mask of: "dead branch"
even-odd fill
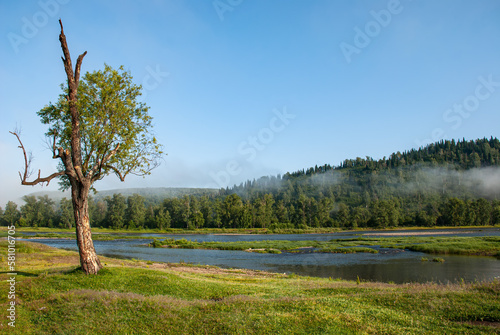
[[[18,147],[22,149],[25,163],[24,173],[19,172],[20,179],[22,185],[34,185],[46,183],[49,185],[49,182],[56,177],[64,175],[66,173],[63,171],[54,173],[47,177],[41,177],[41,171],[38,172],[38,176],[35,180],[31,181],[26,180],[32,175],[29,171],[31,162],[31,158],[27,154],[23,144],[17,132],[9,132],[16,137],[20,145]]]
[[[87,52],[86,51],[78,57],[76,62],[75,71],[73,72],[70,54],[63,28],[62,21],[59,20],[61,31],[59,38],[64,57],[62,57],[68,82],[68,94],[67,98],[69,105],[69,110],[71,117],[71,157],[72,163],[80,182],[84,182],[84,177],[82,171],[81,139],[80,134],[80,129],[79,112],[77,106],[77,93],[81,66],[83,59]]]

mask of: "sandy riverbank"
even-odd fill
[[[361,234],[364,236],[416,236],[435,235],[448,235],[457,234],[457,231],[450,231],[442,232],[430,231],[428,232],[390,232],[370,233]],[[458,233],[463,234],[470,234],[475,232],[473,231],[461,231]]]

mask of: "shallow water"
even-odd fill
[[[380,249],[378,254],[365,253],[347,254],[315,253],[299,253],[263,254],[240,251],[152,248],[146,246],[152,239],[135,239],[131,240],[94,241],[97,254],[121,258],[131,258],[163,262],[182,262],[205,265],[214,265],[226,268],[241,268],[310,276],[338,278],[354,280],[358,277],[362,280],[402,283],[409,282],[453,282],[463,280],[469,282],[500,278],[500,260],[493,257],[459,256],[438,256],[445,259],[445,263],[427,262],[420,261],[423,256],[431,260],[435,256],[422,253],[392,249]],[[367,232],[343,232],[332,234],[252,235],[185,235],[143,234],[149,236],[155,235],[160,238],[183,238],[200,241],[243,241],[266,240],[329,240],[335,238],[351,238]],[[500,229],[467,229],[462,231],[452,230],[435,231],[435,236],[452,231],[455,236],[500,236]],[[38,239],[34,241],[56,247],[77,250],[76,240],[58,239]],[[407,231],[413,233],[419,231]]]

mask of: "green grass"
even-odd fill
[[[498,329],[476,323],[481,321],[496,324],[500,321],[500,282],[440,285],[431,283],[401,285],[313,278],[243,270],[225,270],[214,267],[132,261],[100,257],[105,268],[94,276],[85,276],[78,268],[78,254],[34,243],[17,241],[17,245],[16,328],[9,328],[3,315],[0,324],[0,333],[17,334],[496,334]],[[7,274],[0,273],[0,309],[5,313],[7,305]],[[6,241],[0,241],[0,254],[6,259]],[[6,271],[6,261],[0,263],[0,271]]]
[[[497,256],[500,252],[500,237],[430,237],[426,236],[410,237],[371,238],[333,239],[329,241],[299,241],[277,240],[253,241],[223,242],[200,242],[189,240],[185,238],[179,239],[168,238],[160,241],[156,239],[150,243],[151,246],[156,247],[195,249],[238,250],[269,252],[283,251],[296,252],[302,251],[306,248],[313,248],[314,252],[349,253],[362,252],[377,253],[378,251],[372,247],[376,246],[380,246],[384,248],[396,248],[435,254],[481,255],[488,256]]]
[[[500,237],[496,236],[486,236],[484,237],[416,237],[394,238],[389,238],[384,240],[383,246],[393,248],[398,248],[434,254],[476,255],[489,256],[496,256],[500,255]]]

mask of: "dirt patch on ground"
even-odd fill
[[[448,231],[446,232],[387,232],[373,233],[369,233],[361,234],[364,236],[416,236],[437,235],[448,235],[457,234],[457,232]],[[460,231],[460,234],[468,234],[473,233],[473,231]]]
[[[471,322],[466,322],[464,323],[469,324],[475,326],[484,326],[500,329],[500,322],[482,321],[469,321]]]
[[[213,275],[235,275],[251,277],[279,277],[284,276],[284,274],[280,274],[254,270],[242,269],[226,269],[213,266],[194,266],[184,265],[181,263],[155,263],[149,264],[145,262],[141,262],[138,265],[152,269],[156,269],[160,270],[165,269],[172,270],[178,272],[191,273]]]

